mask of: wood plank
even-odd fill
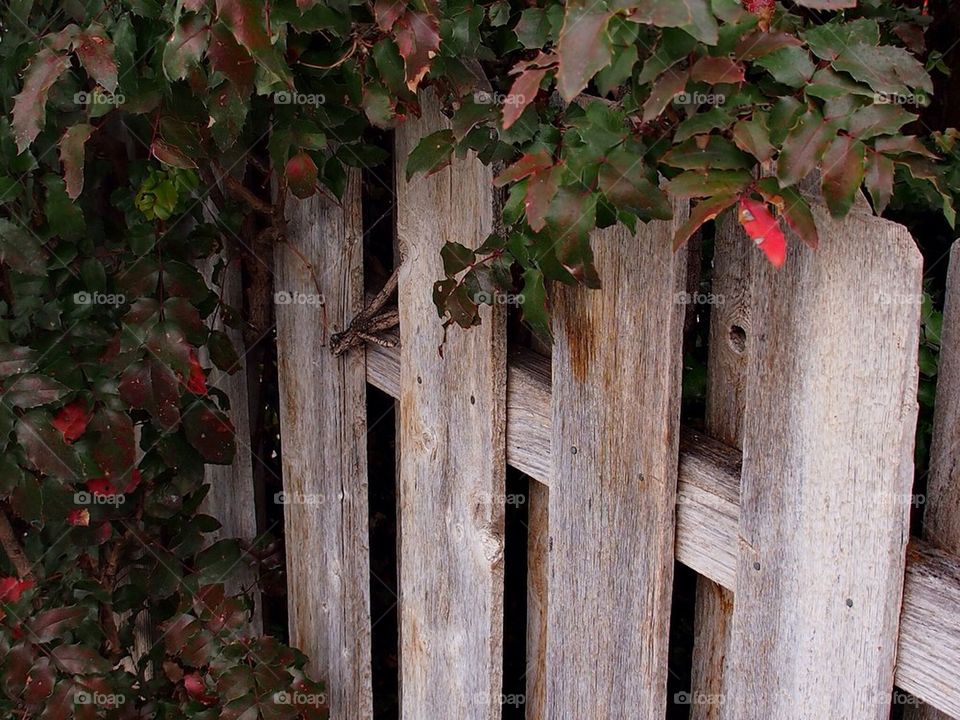
[[[960,554],[960,244],[955,243],[951,250],[943,318],[933,433],[930,449],[930,464],[923,525],[924,537],[939,547],[954,554]],[[928,705],[918,707],[908,706],[905,713],[905,720],[948,720],[949,716]],[[935,686],[929,692],[938,692]]]
[[[713,437],[733,447],[740,448],[745,407],[747,356],[747,336],[750,331],[750,254],[758,252],[741,228],[734,214],[729,212],[717,223],[711,294],[716,300],[711,307],[706,406],[706,431]],[[726,696],[725,668],[730,646],[732,625],[733,592],[701,575],[697,581],[691,692],[691,720],[724,720],[728,706],[720,700]]]
[[[432,285],[443,273],[439,252],[447,240],[478,247],[494,227],[494,199],[491,170],[471,155],[428,178],[405,179],[405,160],[421,137],[448,125],[432,95],[422,96],[422,118],[406,124],[397,134],[398,241],[402,260],[399,281],[400,331],[403,349],[400,362],[400,604],[402,715],[403,720],[443,720],[452,716],[466,720],[494,720],[500,717],[502,686],[503,581],[506,393],[505,315],[503,306],[481,308],[482,326],[469,330],[449,329],[442,358],[438,351],[444,336],[432,298]]]
[[[912,451],[917,412],[919,304],[913,300],[921,292],[922,258],[906,229],[868,215],[853,213],[841,224],[830,219],[824,208],[814,209],[822,241],[816,254],[793,242],[785,268],[775,272],[758,253],[749,342],[743,462],[736,592],[726,702],[733,718],[788,717],[799,720],[829,717],[887,720],[893,682],[906,546],[909,534],[908,501],[913,479]],[[912,301],[883,303],[883,295]]]
[[[960,715],[960,686],[956,681],[960,667],[960,557],[935,550],[926,542],[912,538],[908,552],[896,676],[897,686],[942,709]],[[741,456],[740,452],[688,428],[682,428],[678,474],[678,492],[676,559],[729,590],[735,590]],[[516,362],[509,370],[509,383],[514,386],[525,386],[524,393],[534,401],[534,408],[543,406],[550,397],[549,383],[538,374],[530,374]],[[391,377],[370,374],[367,381],[386,392],[399,384],[399,348],[386,349],[370,346],[367,351],[381,356],[382,361],[367,368],[388,368],[394,358],[395,375]],[[521,444],[527,426],[516,422],[508,412],[507,433],[514,444]],[[550,418],[543,416],[541,432],[550,433]],[[550,454],[548,447],[531,447],[530,453]],[[532,467],[510,463],[529,475]],[[540,483],[549,484],[550,477],[535,477]],[[531,407],[526,413],[535,416]]]
[[[597,269],[604,282],[604,290],[558,287],[554,296],[554,346],[552,360],[552,449],[554,485],[549,492],[549,593],[547,639],[547,718],[603,717],[611,720],[664,717],[666,706],[667,657],[674,556],[674,532],[684,305],[676,300],[685,283],[686,252],[672,253],[674,226],[686,213],[678,209],[675,222],[643,225],[635,235],[620,226],[602,231],[594,236]]]
[[[372,716],[369,554],[364,353],[350,353],[335,359],[327,346],[329,335],[344,328],[363,305],[362,226],[359,172],[351,172],[341,207],[320,197],[288,203],[290,248],[281,244],[276,251],[276,292],[290,294],[293,302],[276,305],[287,550],[288,602],[291,640],[310,656],[314,673],[327,682],[331,715],[339,720],[367,720]]]
[[[223,527],[209,536],[211,543],[223,538],[253,539],[258,535],[256,499],[253,472],[253,451],[250,445],[251,437],[246,365],[241,354],[241,367],[231,375],[213,367],[209,376],[210,383],[226,394],[230,403],[229,416],[235,428],[237,452],[231,465],[206,465],[204,481],[211,485],[202,505],[202,511],[218,519]],[[256,573],[244,563],[235,567],[224,581],[228,594],[251,588],[255,606],[251,619],[251,632],[262,634],[262,611]],[[238,308],[243,306],[243,293],[240,264],[238,260],[225,266],[221,276],[221,296],[225,304]],[[227,334],[239,354],[245,346],[241,331],[226,326],[218,315],[214,328]]]
[[[547,618],[548,596],[549,488],[531,479],[529,483],[528,516],[527,583],[526,693],[525,716],[528,720],[544,720],[548,717],[546,703]]]

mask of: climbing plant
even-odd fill
[[[900,185],[935,198],[952,225],[954,197],[940,155],[950,152],[956,135],[931,136],[916,123],[941,60],[923,47],[923,29],[931,20],[917,4],[859,0],[603,0],[599,2],[401,0],[10,0],[2,10],[0,169],[0,713],[17,718],[287,718],[324,716],[323,688],[306,677],[303,654],[250,630],[251,591],[227,594],[223,583],[241,563],[266,571],[272,554],[264,542],[209,537],[220,525],[202,511],[205,463],[229,464],[236,450],[227,397],[207,382],[210,369],[235,373],[242,363],[223,328],[242,330],[249,351],[270,331],[269,257],[286,236],[286,205],[319,193],[336,203],[351,170],[381,163],[386,155],[370,133],[394,128],[419,112],[421,92],[435,92],[450,116],[449,127],[425,138],[406,160],[407,176],[435,172],[469,150],[495,166],[505,199],[499,230],[476,249],[450,243],[433,293],[446,322],[468,327],[479,322],[478,301],[521,289],[524,318],[539,333],[550,334],[546,286],[553,281],[599,286],[590,239],[593,228],[671,218],[680,203],[694,202],[690,217],[677,231],[677,247],[718,214],[732,211],[772,265],[785,263],[788,232],[815,249],[818,224],[803,182],[818,176],[827,211],[837,219],[849,213],[862,186],[879,214]],[[224,276],[240,264],[249,290],[243,310],[223,302]]]

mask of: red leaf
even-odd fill
[[[542,231],[546,224],[546,217],[550,204],[557,192],[558,182],[552,167],[534,173],[529,179],[525,199],[525,212],[529,226],[536,232]]]
[[[207,692],[203,679],[198,672],[194,672],[185,675],[183,679],[184,686],[188,694],[192,699],[205,705],[213,705],[217,700],[217,696]]]
[[[539,91],[540,84],[549,69],[533,67],[523,70],[514,81],[508,95],[509,102],[504,103],[503,116],[503,130],[509,129],[519,118],[530,103],[534,101]]]
[[[90,520],[90,512],[86,509],[75,509],[68,512],[67,519],[68,524],[75,526],[79,526],[84,527],[89,526]]]
[[[82,123],[68,128],[61,139],[59,146],[60,157],[63,167],[67,196],[73,200],[80,196],[84,182],[84,166],[85,144],[95,128],[91,124]]]
[[[189,357],[190,369],[190,373],[186,385],[188,390],[197,395],[207,395],[206,377],[200,363],[195,351],[191,348]]]
[[[217,17],[228,27],[239,44],[245,48],[259,63],[262,69],[267,71],[292,89],[293,83],[289,66],[272,43],[266,29],[265,20],[265,4],[256,0],[216,0]]]
[[[703,200],[691,209],[689,219],[678,229],[674,238],[674,252],[686,244],[696,231],[707,222],[714,219],[722,212],[734,204],[738,199],[734,196],[721,196]]]
[[[786,259],[786,238],[777,220],[770,212],[765,204],[743,196],[740,200],[740,207],[738,219],[748,235],[764,253],[772,265],[777,268],[782,267]]]
[[[436,18],[425,13],[408,12],[396,22],[397,29],[395,38],[399,52],[404,60],[406,85],[414,93],[429,69],[432,59],[436,56],[440,45],[439,23]]]
[[[312,157],[307,153],[303,152],[293,157],[287,162],[285,172],[291,192],[300,199],[308,198],[314,194],[318,177],[318,169]]]
[[[647,123],[658,117],[677,95],[683,92],[689,78],[689,71],[677,72],[669,68],[664,74],[659,77],[652,87],[650,95],[644,104],[642,122]]]
[[[761,24],[764,28],[767,27],[773,18],[776,6],[775,0],[743,0],[742,5],[748,11],[759,16],[761,20]]]
[[[533,153],[524,154],[519,160],[507,168],[493,180],[496,187],[501,187],[509,183],[518,181],[528,176],[553,165],[552,158],[546,150],[541,149]]]
[[[87,481],[86,485],[88,490],[94,495],[99,496],[111,497],[117,495],[118,491],[107,478],[95,478]]]
[[[406,12],[406,4],[400,0],[377,0],[374,4],[374,13],[377,24],[383,32],[389,32],[393,27],[397,20]]]
[[[744,81],[744,67],[729,58],[706,56],[699,59],[693,66],[691,70],[691,79],[713,85],[725,83],[738,83]]]
[[[237,43],[233,36],[220,25],[214,25],[211,34],[211,40],[207,53],[213,69],[221,73],[236,85],[238,93],[242,98],[250,93],[253,87],[256,67],[254,61],[247,51]]]
[[[67,443],[73,442],[83,435],[92,416],[92,412],[88,410],[86,402],[82,400],[75,400],[59,410],[52,420],[53,427],[60,431]]]
[[[118,84],[118,74],[116,62],[114,58],[114,46],[104,29],[98,25],[93,25],[87,30],[79,33],[74,41],[74,48],[78,58],[86,71],[94,80],[111,94],[116,91]]]
[[[18,149],[21,153],[32,143],[43,127],[45,116],[45,108],[49,90],[70,65],[69,59],[64,55],[53,52],[45,48],[36,54],[26,71],[24,85],[22,91],[14,97],[14,104],[12,125]]]
[[[23,592],[35,586],[34,580],[28,579],[22,580],[15,577],[4,577],[0,579],[0,602],[9,603],[17,602],[20,598]]]

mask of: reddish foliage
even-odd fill
[[[745,196],[740,199],[739,221],[749,236],[765,254],[772,265],[778,268],[783,266],[786,259],[786,238],[777,220],[770,212],[764,203],[756,201]]]
[[[4,602],[11,603],[19,600],[23,592],[34,587],[35,585],[34,581],[29,579],[22,580],[16,577],[9,576],[0,578],[0,602]]]
[[[76,400],[61,408],[53,418],[52,425],[63,434],[65,441],[70,443],[78,439],[85,431],[88,424],[92,417],[92,413],[87,408],[86,402],[82,400]]]
[[[207,395],[206,377],[200,364],[196,352],[191,349],[189,358],[190,366],[190,374],[186,385],[188,390],[197,395]]]
[[[75,509],[68,512],[67,521],[70,525],[84,527],[89,526],[90,518],[90,514],[88,510],[84,509]]]

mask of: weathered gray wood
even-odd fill
[[[548,514],[549,490],[546,486],[531,479],[529,485],[528,509],[527,562],[526,696],[525,711],[526,720],[544,720],[548,717],[546,706],[546,682],[548,583],[548,563],[549,519]]]
[[[913,540],[908,551],[896,676],[898,686],[941,709],[960,715],[960,687],[956,680],[960,673],[960,557],[935,550],[926,542]],[[736,450],[689,429],[681,431],[678,488],[676,559],[729,590],[736,590],[736,572],[741,454]],[[549,405],[550,383],[539,373],[532,373],[519,362],[509,368],[509,382],[512,387],[525,386],[524,393],[535,404],[522,415],[540,422],[540,433],[550,433],[550,417],[533,413],[533,408]],[[370,383],[388,393],[399,384],[399,349],[369,346],[367,354],[379,356],[379,363],[368,365]],[[520,445],[527,425],[514,421],[511,409],[508,413],[507,433],[511,443]],[[549,455],[550,447],[532,447],[529,452]],[[531,474],[535,467],[510,462],[521,471]],[[394,373],[390,377],[373,374],[382,370]],[[534,476],[540,482],[547,484],[551,478]]]
[[[619,226],[595,234],[596,265],[605,287],[598,292],[584,288],[558,288],[554,296],[554,346],[552,358],[552,453],[554,482],[549,494],[549,593],[547,639],[547,718],[604,717],[612,720],[663,717],[666,705],[667,656],[674,555],[674,528],[684,305],[676,300],[685,282],[686,252],[673,255],[673,222],[644,224],[635,235]]]
[[[960,554],[960,244],[954,244],[951,251],[944,311],[932,442],[930,448],[930,466],[923,523],[924,537],[943,549],[955,554]],[[905,714],[906,720],[946,720],[950,717],[928,705],[917,707],[908,707]]]
[[[319,197],[302,202],[288,201],[290,247],[279,245],[276,252],[276,291],[281,302],[287,292],[292,302],[276,305],[286,527],[289,624],[292,641],[310,655],[313,671],[327,682],[332,718],[366,720],[372,717],[366,426],[364,353],[350,353],[335,359],[327,346],[329,335],[344,328],[363,305],[362,228],[359,173],[352,172],[341,207]]]
[[[760,266],[753,286],[744,443],[736,595],[726,699],[732,717],[745,720],[758,717],[887,719],[892,689],[908,527],[909,496],[913,478],[912,451],[917,412],[919,304],[914,300],[921,291],[922,258],[905,228],[856,212],[840,224],[816,208],[822,243],[816,254],[793,242],[785,268],[775,272],[758,253],[751,260]]]
[[[717,223],[713,271],[713,284],[708,299],[712,300],[708,349],[708,372],[706,404],[706,431],[713,437],[733,447],[740,448],[746,389],[747,335],[750,331],[750,254],[758,252],[740,227],[734,214],[729,213]],[[697,582],[691,691],[691,720],[721,720],[726,717],[725,690],[725,667],[729,652],[732,625],[733,593],[701,575]]]
[[[215,328],[226,333],[241,356],[241,365],[232,375],[213,367],[209,377],[210,383],[226,394],[230,402],[229,416],[235,428],[237,452],[230,466],[210,465],[205,466],[205,481],[211,486],[202,506],[204,512],[218,519],[223,527],[210,535],[211,542],[224,538],[242,538],[250,540],[257,536],[257,512],[253,472],[247,378],[242,352],[245,346],[241,331],[226,326],[218,315]],[[234,568],[224,580],[227,591],[231,593],[252,589],[254,609],[251,619],[251,630],[256,633],[262,633],[262,613],[256,575],[245,563]],[[221,297],[224,303],[232,307],[242,307],[243,301],[240,262],[226,264],[221,276]]]
[[[432,285],[443,273],[439,252],[447,240],[478,247],[494,227],[494,200],[491,171],[471,155],[430,177],[405,180],[405,160],[420,138],[447,125],[432,94],[422,97],[422,119],[407,124],[397,133],[397,229],[402,262],[398,289],[402,351],[400,365],[400,604],[402,715],[403,720],[494,720],[500,717],[502,677],[503,573],[506,389],[505,308],[482,308],[483,325],[468,331],[449,329],[442,357],[438,350],[444,337],[432,298]]]

